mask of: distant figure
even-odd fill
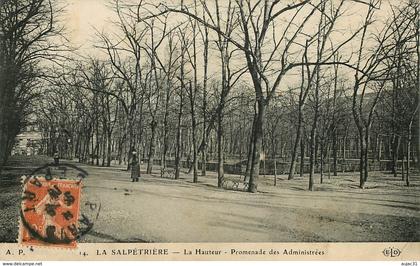
[[[59,154],[57,150],[54,154],[54,161],[55,165],[58,165],[59,163]]]
[[[133,150],[132,155],[131,172],[131,176],[132,182],[137,182],[139,181],[140,173],[140,166],[139,162],[137,158],[136,152],[137,151]]]

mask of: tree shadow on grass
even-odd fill
[[[306,191],[308,190],[301,187],[290,187],[291,190],[300,191]]]
[[[344,194],[363,195],[365,195],[368,193],[348,192],[343,192],[335,191],[338,193],[344,193],[342,195],[338,195],[334,196],[334,200],[338,200],[347,201],[349,200],[353,202],[358,201],[362,203],[364,202],[362,201],[369,201],[364,203],[370,204],[370,202],[385,202],[401,204],[409,205],[412,204],[417,204],[413,202],[404,201],[392,200],[382,198],[380,199],[361,197],[354,197],[343,195]],[[299,198],[314,198],[312,197],[330,199],[333,197],[329,195],[312,195],[312,192],[305,190],[309,193],[305,194],[291,194],[286,192],[282,192],[281,195],[273,194],[273,196],[288,198],[296,198],[296,200],[299,200]],[[369,191],[368,195],[372,195]],[[383,195],[381,194],[377,194],[381,196]]]
[[[300,242],[304,241],[309,242],[328,242],[328,239],[325,238],[316,233],[316,228],[311,231],[289,226],[282,224],[280,219],[278,224],[276,223],[266,217],[255,217],[237,213],[220,212],[220,218],[212,222],[211,226],[224,227],[231,229],[244,231],[246,233],[248,232],[264,234],[268,236],[271,241],[278,242]],[[285,208],[289,211],[282,210],[287,213],[294,214],[290,217],[295,217],[293,208]]]
[[[98,238],[107,240],[114,243],[150,243],[150,241],[147,241],[140,238],[135,238],[123,239],[115,237],[111,235],[99,232],[97,232],[93,230],[92,230],[87,233],[87,234]]]

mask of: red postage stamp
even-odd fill
[[[57,247],[76,248],[76,241],[78,234],[78,225],[80,204],[81,184],[81,180],[69,180],[31,176],[25,179],[23,190],[23,195],[21,208],[20,241],[21,244],[30,245],[53,246]]]

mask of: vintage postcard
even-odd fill
[[[210,260],[263,261],[399,261],[406,266],[415,266],[420,257],[420,1],[414,0],[172,0],[1,0],[0,8],[0,261],[78,260],[83,261]]]

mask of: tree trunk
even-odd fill
[[[223,128],[222,119],[223,121],[222,109],[221,107],[217,115],[217,163],[218,183],[218,187],[221,188],[222,186],[223,181],[224,177],[224,145]]]
[[[104,131],[102,135],[102,161],[101,166],[103,167],[105,166],[105,162],[107,159],[106,160],[107,154],[107,142],[108,142],[106,133],[105,130],[106,132],[105,128]]]
[[[6,145],[7,141],[6,140],[6,127],[5,117],[6,115],[4,98],[5,100],[4,93],[4,89],[0,87],[0,172],[1,174],[2,169],[5,164],[7,160]],[[4,84],[2,79],[5,79],[5,75],[1,72],[0,77],[1,83]]]
[[[257,115],[255,112],[252,125],[251,130],[248,146],[247,162],[246,169],[244,179],[245,182],[249,182],[249,179],[252,166],[252,156],[254,148],[254,135],[255,125],[257,117]]]
[[[369,170],[369,158],[368,154],[369,148],[369,132],[370,128],[368,127],[366,128],[365,129],[365,137],[364,158],[364,182],[367,182],[368,178]]]
[[[193,182],[196,183],[198,182],[198,156],[197,147],[196,130],[197,132],[196,123],[195,113],[196,112],[192,111],[192,136],[193,154]]]
[[[123,141],[119,139],[118,142],[118,164],[121,165],[123,157],[123,147],[124,141]]]
[[[182,147],[181,146],[181,122],[183,111],[182,113],[183,103],[183,88],[181,88],[180,99],[179,110],[178,115],[177,130],[176,141],[175,160],[175,179],[179,179],[180,175],[180,167],[181,151]]]
[[[264,99],[258,99],[257,104],[257,114],[255,123],[254,138],[254,142],[252,156],[252,166],[250,170],[250,174],[249,185],[248,191],[254,193],[258,192],[258,184],[260,165],[260,157],[262,149],[263,129],[265,116],[265,112],[266,104]]]
[[[406,152],[407,159],[406,178],[406,185],[407,187],[410,186],[410,165],[411,151],[412,133],[412,126],[415,115],[414,113],[412,118],[409,124],[408,130],[407,147],[407,154]],[[419,163],[418,161],[417,163]]]
[[[330,157],[331,153],[331,148],[329,144],[326,152],[326,157],[328,161],[328,179],[331,179],[331,155]]]
[[[109,130],[108,134],[108,138],[107,153],[108,154],[107,159],[107,167],[110,167],[112,158],[112,134]]]
[[[418,103],[420,103],[420,93],[417,88],[420,88],[420,17],[419,19],[420,14],[419,5],[413,5],[415,9],[414,12],[416,15],[416,23],[415,27],[416,31],[416,55],[417,59],[416,74],[416,85],[417,91]],[[416,140],[417,146],[417,167],[420,172],[420,109],[417,109],[417,126],[415,127],[417,134]],[[410,132],[410,139],[411,137],[411,130]],[[407,183],[408,187],[409,183]],[[411,123],[410,126],[411,128]]]
[[[411,146],[410,144],[411,140],[411,136],[409,136],[409,139],[407,143],[407,159],[406,176],[406,185],[407,187],[410,186],[410,152]]]
[[[131,168],[131,162],[132,152],[134,148],[134,130],[133,126],[134,122],[134,118],[132,114],[128,114],[127,119],[127,125],[129,140],[128,152],[126,149],[127,155],[127,170],[130,170]],[[138,158],[138,159],[140,163],[140,158]],[[140,156],[139,150],[138,153]]]
[[[316,77],[315,92],[315,96],[314,94],[315,102],[315,107],[312,126],[310,134],[310,162],[309,181],[309,185],[308,189],[311,191],[315,190],[314,189],[314,164],[316,160],[317,146],[318,142],[317,131],[317,127],[319,115],[319,90],[320,74],[320,70],[319,68],[314,71],[318,71],[316,73],[317,79]]]
[[[303,137],[301,137],[300,142],[300,177],[303,177],[304,173],[304,164],[305,148],[305,141]]]
[[[288,180],[294,179],[296,161],[298,146],[300,142],[301,137],[302,125],[303,120],[302,115],[301,105],[299,104],[298,122],[296,135],[294,145],[293,144],[292,156],[289,171]]]
[[[205,142],[202,152],[201,156],[202,154],[201,160],[202,158],[201,167],[201,174],[202,176],[206,176],[207,160],[207,145]],[[203,135],[207,134],[205,133],[203,133]],[[202,136],[204,137],[206,136]]]
[[[394,134],[392,145],[392,171],[394,175],[394,177],[397,177],[397,172],[398,164],[397,166],[399,153],[400,143],[400,137],[395,135]]]
[[[91,138],[90,136],[91,140],[91,151],[89,155],[91,156],[91,164],[94,165],[94,156],[95,158],[94,154],[95,156],[94,145],[94,131],[92,128]],[[57,149],[57,145],[54,149],[55,150]]]
[[[90,143],[91,139],[90,136],[92,130],[91,127],[90,127],[88,132],[86,134],[85,139],[86,137],[84,151],[83,162],[88,163],[89,151]]]
[[[336,130],[334,130],[333,135],[332,147],[333,151],[333,175],[336,176],[337,176],[337,166],[338,156],[337,139],[337,134]]]
[[[170,96],[169,89],[170,91],[169,84],[169,80],[167,83],[166,93],[165,104],[165,109],[163,123],[163,146],[161,160],[161,167],[162,169],[166,168],[166,158],[168,150],[168,136],[169,132],[168,125],[169,105]]]
[[[148,158],[147,170],[147,174],[151,174],[153,169],[154,160],[155,152],[155,139],[157,124],[157,122],[153,119],[151,123],[151,134],[149,147]]]
[[[314,186],[314,174],[315,152],[315,148],[316,128],[316,123],[317,119],[314,119],[314,122],[311,129],[310,138],[310,144],[309,149],[310,147],[309,154],[309,190],[312,191],[314,190],[313,184]]]
[[[277,164],[276,155],[274,152],[273,156],[274,160],[274,186],[278,185],[277,184]]]
[[[346,152],[347,138],[347,134],[348,132],[347,129],[345,135],[343,139],[343,144],[342,157],[343,163],[345,163],[346,157]]]
[[[208,29],[209,28],[205,27],[204,32],[204,47],[203,54],[204,62],[203,69],[204,67],[203,82],[203,98],[202,102],[203,106],[203,141],[202,154],[201,172],[202,176],[206,176],[207,160],[207,134],[206,129],[207,131],[207,125],[206,121],[207,117],[206,113],[207,111],[207,90],[208,68],[208,56],[209,46]]]
[[[320,183],[323,184],[324,167],[324,141],[320,141]]]
[[[360,176],[359,181],[359,186],[362,190],[364,188],[365,184],[364,172],[365,166],[365,157],[364,153],[366,144],[365,145],[365,140],[363,134],[363,132],[359,132],[359,146],[360,144],[359,151],[360,155],[359,168],[359,172]]]
[[[99,156],[100,152],[99,150],[100,146],[99,139],[99,132],[98,119],[95,124],[96,126],[95,125],[96,143],[95,149],[96,153],[96,165],[99,166]]]
[[[402,162],[401,171],[402,181],[405,181],[405,154],[402,158]]]

